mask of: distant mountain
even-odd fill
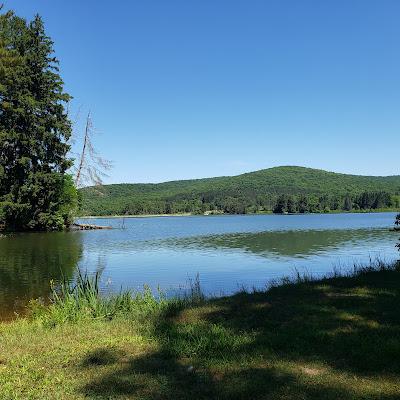
[[[106,185],[99,190],[92,187],[81,189],[82,203],[81,212],[85,215],[161,214],[190,212],[194,213],[215,212],[237,213],[271,211],[275,209],[279,200],[289,207],[293,204],[293,211],[310,212],[347,209],[390,208],[399,207],[400,191],[400,176],[379,177],[342,174],[315,169],[293,166],[282,166],[243,174],[236,176],[174,181],[156,184],[118,184]]]

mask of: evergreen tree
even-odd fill
[[[320,208],[320,210],[325,212],[329,212],[331,208],[331,205],[332,201],[329,195],[324,195],[319,198]]]
[[[290,194],[287,199],[287,212],[290,213],[296,213],[297,211],[296,203],[294,198]]]
[[[345,197],[344,202],[343,209],[346,211],[351,211],[352,209],[352,201],[350,195],[347,194]]]
[[[285,195],[280,195],[277,200],[276,204],[273,210],[274,213],[286,213],[287,211],[287,196]]]
[[[308,210],[308,200],[306,196],[301,196],[298,202],[298,211],[301,213],[306,213]]]
[[[71,177],[66,174],[73,162],[66,156],[70,148],[68,143],[71,133],[71,124],[65,110],[65,104],[70,100],[70,96],[63,92],[63,82],[58,73],[58,62],[53,55],[53,42],[45,33],[42,19],[37,15],[31,24],[9,12],[0,16],[0,182],[0,217],[6,225],[7,229],[24,230],[42,230],[61,229],[71,221],[73,208],[76,206],[77,196]]]

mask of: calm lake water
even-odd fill
[[[117,291],[121,288],[141,289],[145,283],[154,288],[158,286],[169,294],[179,293],[188,289],[188,281],[199,274],[202,290],[209,295],[231,294],[241,288],[262,288],[273,279],[294,274],[295,269],[308,272],[316,276],[327,273],[338,267],[344,270],[351,268],[354,263],[366,263],[369,259],[379,257],[390,261],[399,256],[394,248],[399,235],[389,230],[393,225],[396,213],[376,213],[368,214],[285,215],[129,218],[124,220],[124,228],[122,219],[90,219],[91,223],[112,226],[117,229],[79,232],[15,234],[0,239],[0,318],[9,318],[15,312],[22,312],[30,298],[49,297],[49,279],[58,281],[64,278],[73,280],[78,268],[89,273],[101,272],[102,291]]]

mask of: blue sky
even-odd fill
[[[108,182],[149,182],[236,174],[281,165],[299,165],[341,172],[369,175],[399,174],[400,90],[400,2],[396,0],[330,0],[257,1],[213,0],[192,1],[184,0],[101,1],[89,0],[5,0],[6,7],[14,9],[19,15],[30,18],[38,12],[44,19],[48,33],[54,41],[67,91],[74,96],[73,110],[81,109],[81,118],[91,108],[96,127],[101,132],[96,143],[101,154],[115,163]]]

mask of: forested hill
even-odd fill
[[[82,215],[122,215],[182,213],[186,212],[197,213],[213,212],[240,213],[269,211],[282,212],[314,212],[336,210],[391,208],[398,208],[400,196],[400,176],[379,177],[369,176],[348,175],[301,167],[284,166],[272,168],[230,177],[224,177],[175,181],[156,184],[120,184],[106,185],[100,189],[86,188],[81,190],[82,201],[81,208]]]

